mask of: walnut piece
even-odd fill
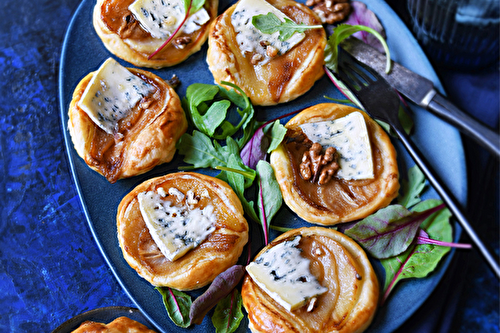
[[[272,58],[279,56],[279,50],[275,47],[271,45],[268,41],[263,40],[259,42],[260,45],[264,50],[267,57]],[[261,61],[265,60],[265,56],[259,53],[256,52],[250,55],[250,62],[253,66],[258,65]]]
[[[309,6],[313,6],[313,10],[320,18],[322,23],[325,24],[325,23],[332,24],[344,20],[348,15],[351,9],[350,5],[347,0],[307,0],[306,5]]]
[[[176,74],[173,74],[171,79],[166,82],[174,89],[176,89],[181,83],[180,79],[179,78]]]
[[[266,48],[266,54],[271,58],[273,58],[277,56],[279,51],[277,48],[271,45],[268,45]]]
[[[120,26],[118,30],[118,34],[119,34],[121,38],[127,38],[131,37],[132,34],[134,29],[135,29],[140,25],[133,15],[127,15],[122,18],[122,20]]]
[[[301,164],[299,165],[301,177],[305,180],[310,180],[314,183],[318,183],[320,185],[326,185],[334,175],[335,175],[339,168],[337,161],[337,153],[335,147],[328,147],[324,153],[322,152],[323,148],[320,143],[314,143],[308,151],[304,152]]]
[[[184,37],[179,37],[175,38],[172,42],[175,47],[179,49],[183,49],[185,48],[187,44],[191,43],[192,40],[191,37],[187,36],[182,36]]]
[[[251,59],[251,63],[252,65],[256,65],[261,61],[264,59],[264,55],[263,57],[262,55],[258,53],[254,53]]]

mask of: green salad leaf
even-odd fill
[[[203,7],[205,3],[205,0],[185,0],[183,1],[184,5],[184,8],[186,13],[188,13],[188,16],[193,14],[194,13],[195,13]]]
[[[244,210],[247,215],[253,220],[259,223],[261,223],[255,211],[254,206],[254,202],[248,200],[245,196],[245,189],[249,186],[245,184],[245,178],[243,174],[237,171],[243,169],[241,159],[236,155],[234,154],[229,157],[227,166],[228,167],[221,176],[226,178],[226,179],[229,184],[233,189],[237,195],[241,202]],[[253,172],[254,178],[256,173],[256,172],[250,168]]]
[[[385,270],[384,293],[382,303],[385,301],[398,282],[404,279],[425,277],[436,268],[439,262],[444,255],[450,251],[450,247],[427,244],[418,245],[413,244],[403,253],[395,257],[384,259],[380,261]],[[420,226],[431,238],[445,242],[452,242],[452,229],[449,220],[451,214],[448,209],[443,209],[429,216]],[[442,204],[441,200],[430,199],[417,204],[412,211],[421,212],[436,207]]]
[[[323,25],[314,25],[310,26],[300,23],[298,24],[289,19],[285,17],[283,22],[273,13],[270,12],[265,15],[264,14],[258,15],[252,17],[252,24],[259,30],[265,34],[272,34],[279,31],[279,37],[278,37],[281,41],[285,41],[292,37],[293,34],[297,32],[302,32],[306,30],[312,29],[323,28]]]
[[[266,158],[267,154],[271,152],[278,147],[278,146],[283,140],[288,130],[277,120],[273,122],[266,123],[258,128],[248,142],[242,149],[240,154],[242,159],[245,164],[252,168],[255,168],[258,162]]]
[[[185,328],[189,327],[191,323],[189,315],[192,301],[190,296],[180,291],[171,288],[165,287],[156,287],[162,296],[165,307],[169,316],[176,326]]]
[[[406,250],[413,242],[416,236],[420,226],[425,219],[436,211],[442,209],[444,204],[421,212],[412,212],[400,205],[390,205],[382,209],[358,222],[351,227],[345,230],[345,234],[353,239],[362,246],[364,250],[377,259],[392,257],[400,254]]]
[[[264,160],[260,160],[258,163],[256,168],[259,179],[259,193],[258,197],[259,215],[264,232],[265,238],[265,245],[267,245],[269,241],[268,236],[270,223],[272,219],[280,209],[283,201],[282,194],[278,183],[275,177],[274,170],[270,164]]]
[[[361,25],[353,25],[341,24],[334,28],[332,35],[328,39],[325,49],[325,72],[329,78],[344,96],[345,96],[355,105],[362,110],[364,110],[363,106],[351,91],[346,87],[344,83],[333,74],[338,72],[338,45],[345,39],[359,31],[365,31],[373,34],[379,39],[383,46],[387,57],[386,72],[390,72],[390,52],[383,36],[378,32],[372,28]]]
[[[223,171],[217,177],[229,183],[241,201],[245,211],[253,220],[260,222],[256,213],[253,207],[253,202],[246,199],[244,193],[247,188],[251,186],[256,176],[256,171],[245,165],[241,159],[239,152],[239,148],[235,140],[230,137],[226,137],[226,146],[222,146],[215,140],[212,141],[208,136],[194,129],[192,136],[184,132],[177,144],[177,148],[180,154],[185,156],[183,161],[193,165],[179,168],[183,170],[197,168],[211,168]]]
[[[272,151],[276,149],[283,140],[287,132],[287,128],[281,124],[277,119],[272,125],[270,129],[270,131],[266,130],[265,134],[269,139],[269,146],[267,150],[267,153],[271,153]]]
[[[366,26],[360,25],[353,25],[341,24],[334,28],[333,33],[328,39],[327,44],[325,48],[325,64],[331,71],[337,72],[338,60],[338,47],[341,42],[345,39],[357,32],[362,31],[368,32],[374,35],[382,44],[386,54],[387,63],[386,64],[386,72],[389,73],[391,67],[390,52],[386,42],[383,36],[379,32],[372,28]]]
[[[180,154],[184,155],[184,162],[194,165],[190,168],[215,168],[219,166],[226,166],[230,153],[227,149],[223,149],[219,143],[215,140],[212,142],[209,137],[201,132],[194,130],[192,134],[184,133],[177,143],[176,147]],[[187,169],[190,167],[183,167],[182,169]]]
[[[416,165],[408,170],[408,180],[402,180],[402,184],[400,194],[397,199],[399,204],[409,208],[415,205],[421,201],[420,196],[425,188],[426,186],[426,180],[424,175],[417,165]]]
[[[234,332],[238,328],[240,323],[244,316],[242,309],[242,300],[240,292],[235,288],[233,291],[218,303],[214,311],[212,318],[212,322],[215,328],[217,333],[230,333]]]
[[[240,128],[243,130],[243,139],[238,142],[241,149],[250,136],[254,129],[252,125],[254,122],[254,111],[253,107],[245,93],[238,87],[232,83],[222,82],[222,84],[227,85],[233,89],[228,90],[221,86],[208,84],[196,83],[189,86],[186,91],[186,96],[183,101],[184,107],[189,119],[196,129],[210,137],[219,140],[223,140],[230,136],[234,135]],[[241,120],[235,125],[227,119],[230,117],[230,108],[233,104],[237,107],[236,110]]]

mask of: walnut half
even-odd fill
[[[351,9],[348,0],[307,0],[306,5],[309,6],[313,6],[313,10],[320,18],[322,23],[325,24],[325,23],[332,24],[344,20],[348,15]]]
[[[192,41],[191,37],[187,36],[181,36],[183,37],[178,37],[173,40],[172,43],[176,48],[180,49],[184,49],[188,44],[192,42]]]
[[[304,152],[301,164],[299,165],[301,177],[305,180],[310,180],[314,183],[318,183],[320,185],[326,185],[337,172],[339,168],[337,161],[337,157],[338,155],[334,147],[328,147],[323,154],[323,147],[318,143],[314,143],[308,151]]]

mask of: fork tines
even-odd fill
[[[357,63],[358,66],[355,66],[351,63],[347,61],[343,60],[339,63],[339,74],[344,73],[350,81],[351,80],[355,85],[357,91],[360,88],[358,87],[367,86],[371,83],[376,81],[376,77],[373,70],[361,63]],[[371,76],[367,74],[371,74]]]

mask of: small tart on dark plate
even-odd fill
[[[253,276],[247,275],[244,280],[241,292],[244,306],[248,314],[250,330],[255,333],[273,332],[330,333],[343,333],[362,332],[369,326],[376,312],[379,295],[378,281],[370,262],[362,248],[350,238],[335,230],[321,227],[311,227],[292,230],[282,234],[258,253],[251,265],[263,260],[262,267],[267,265],[278,281],[276,285],[283,283],[283,297],[293,299],[308,292],[308,284],[318,283],[321,289],[321,294],[305,300],[304,304],[294,309],[287,309],[282,303],[279,296],[273,296],[255,280]],[[285,260],[279,267],[276,263],[280,259],[266,261],[273,256],[265,255],[281,246],[288,251],[276,253],[276,259],[284,255],[291,261],[305,263],[308,267],[302,268],[300,274],[310,274],[305,278],[294,279],[293,267],[285,267]],[[285,248],[291,243],[293,247]]]
[[[71,333],[90,333],[94,332],[96,333],[100,332],[125,333],[156,333],[156,331],[150,329],[146,326],[136,321],[124,316],[122,316],[115,319],[107,324],[93,321],[85,321],[75,330]]]
[[[150,59],[147,59],[167,41],[177,26],[183,20],[184,10],[183,0],[176,0],[161,3],[169,7],[161,8],[160,1],[154,3],[143,1],[137,5],[137,14],[130,9],[133,4],[137,2],[133,0],[98,0],[94,8],[93,17],[93,23],[95,30],[107,49],[113,54],[139,67],[159,68],[171,66],[178,64],[200,49],[206,40],[208,35],[210,26],[217,15],[218,5],[218,0],[207,0],[201,10],[194,14],[175,36],[170,43]],[[155,6],[159,8],[157,12],[148,13]],[[167,31],[157,28],[166,26],[172,27]]]
[[[69,116],[68,127],[75,149],[89,167],[106,177],[109,182],[113,183],[120,179],[138,175],[146,172],[158,165],[172,160],[176,150],[175,146],[177,141],[187,128],[187,120],[177,93],[167,82],[150,72],[134,68],[125,68],[110,58],[101,67],[98,71],[89,73],[79,83],[74,91],[68,112]],[[129,76],[107,83],[106,79],[91,80],[105,67],[111,72],[120,71]],[[147,90],[136,92],[122,89],[125,82],[136,82],[135,86],[145,86]],[[109,104],[105,113],[96,106]],[[126,105],[131,96],[135,94],[136,98]]]
[[[288,130],[287,136],[278,148],[272,152],[270,159],[282,192],[285,203],[298,215],[308,222],[329,226],[339,223],[352,221],[363,218],[386,206],[398,195],[399,185],[398,179],[399,175],[396,157],[396,152],[388,136],[380,126],[365,113],[355,108],[343,105],[330,103],[326,103],[313,106],[301,112],[290,120],[285,126]],[[367,141],[369,161],[364,161],[352,167],[363,168],[369,162],[373,165],[371,177],[364,179],[355,179],[341,178],[334,174],[325,185],[319,184],[318,177],[307,179],[302,172],[303,163],[308,155],[312,156],[315,146],[304,133],[301,126],[309,126],[312,130],[319,124],[356,115],[366,124],[365,137]],[[319,146],[320,154],[326,156],[325,147]],[[345,168],[341,166],[339,171],[348,171],[347,164]],[[362,137],[356,134],[351,137],[355,140]],[[345,127],[339,131],[348,132]],[[339,158],[346,160],[344,156]]]
[[[218,275],[236,263],[248,239],[248,226],[243,214],[243,208],[237,196],[228,184],[216,178],[192,172],[179,172],[170,174],[145,181],[124,197],[119,205],[117,215],[117,226],[119,243],[126,261],[142,277],[155,286],[164,286],[180,290],[193,290],[207,285]],[[180,242],[178,247],[171,247],[172,242]],[[161,243],[168,238],[171,243]],[[155,201],[148,203],[148,197]],[[202,232],[204,238],[197,238]]]
[[[313,11],[306,6],[291,0],[242,0],[231,7],[218,17],[210,31],[207,61],[216,83],[224,81],[230,82],[240,87],[251,100],[254,105],[273,105],[290,101],[306,93],[323,74],[324,50],[326,43],[326,34],[323,28],[306,30],[303,34],[296,33],[289,39],[285,41],[280,41],[276,34],[270,35],[261,35],[252,24],[252,17],[267,11],[264,7],[269,6],[271,11],[276,10],[277,15],[284,15],[293,21],[309,25],[321,25],[321,21]],[[265,2],[263,6],[259,1]]]

